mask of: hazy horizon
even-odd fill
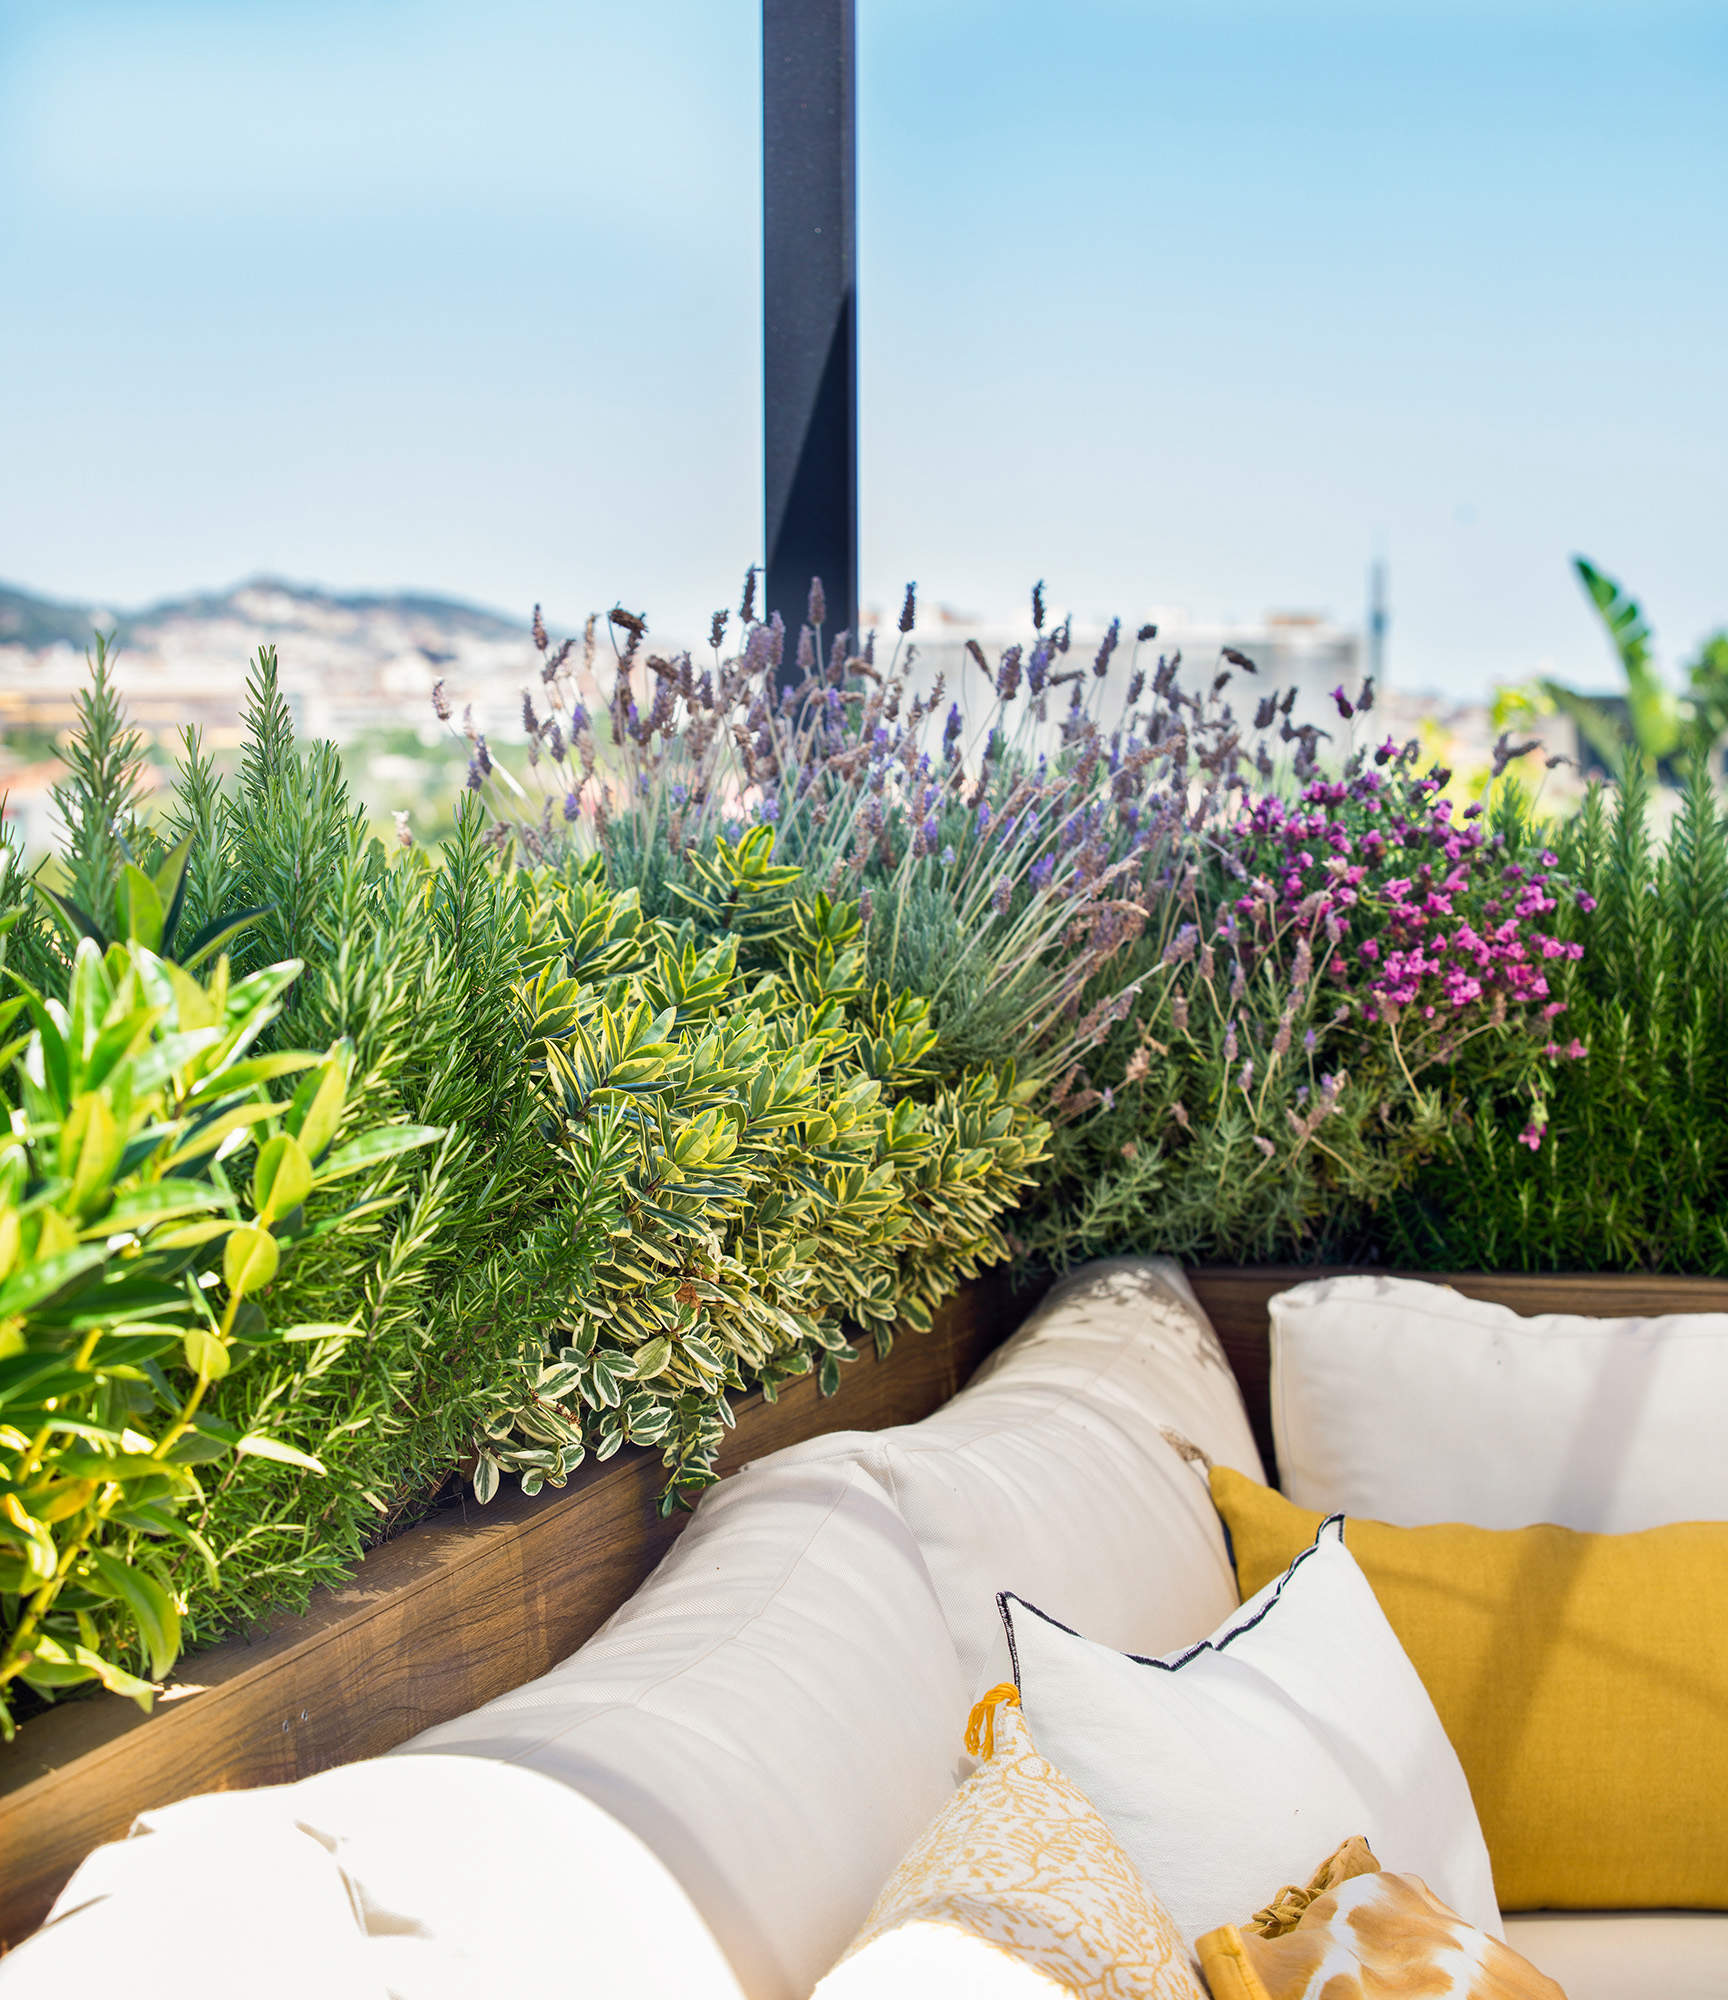
[[[1728,615],[1719,549],[1728,505],[1728,228],[1727,17],[1702,5],[1271,4],[859,0],[864,593],[888,604],[911,575],[927,600],[990,619],[1017,608],[1034,576],[1086,620],[1182,604],[1200,621],[1308,609],[1359,626],[1371,558],[1390,563],[1393,678],[1462,694],[1545,669],[1604,686],[1613,664],[1568,567],[1583,552],[1640,597],[1670,669]],[[684,629],[735,594],[761,538],[757,7],[742,0],[668,0],[633,12],[499,0],[482,14],[447,1],[0,0],[0,245],[9,279],[0,355],[12,393],[0,422],[0,573],[27,591],[131,607],[271,573],[350,592],[447,594],[519,617],[538,599],[561,624],[621,597]]]

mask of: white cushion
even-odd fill
[[[1029,1398],[1083,1402],[1128,1424],[1171,1430],[1195,1444],[1211,1459],[1261,1480],[1264,1473],[1236,1380],[1214,1331],[1180,1267],[1168,1259],[1122,1257],[1089,1262],[1058,1283],[1020,1329],[982,1364],[971,1387],[1009,1385]]]
[[[1202,1639],[1236,1608],[1237,1592],[1224,1536],[1203,1479],[1180,1454],[1186,1440],[1256,1478],[1262,1470],[1237,1387],[1210,1326],[1175,1265],[1126,1258],[1088,1267],[1064,1283],[952,1401],[922,1422],[873,1433],[841,1432],[777,1455],[775,1464],[849,1456],[868,1468],[889,1491],[920,1547],[952,1633],[969,1697],[1006,1678],[1010,1667],[995,1596],[1008,1589],[1103,1643],[1128,1652],[1160,1654]]]
[[[1728,2000],[1728,1913],[1661,1912],[1537,1913],[1508,1915],[1505,1919],[1506,1941],[1564,1989],[1568,2000]]]
[[[72,1994],[102,1992],[138,2000],[280,2000],[386,2000],[387,1989],[366,1955],[366,1942],[347,1880],[326,1846],[279,1806],[281,1788],[190,1800],[140,1817],[127,1838],[98,1847],[86,1858],[56,1901],[44,1927],[0,1960],[0,1995],[6,2000],[64,2000]]]
[[[62,1894],[45,1929],[0,1964],[4,2000],[62,2000],[66,1992],[97,1989],[185,2000],[244,1994],[306,2000],[466,2000],[495,1982],[537,1993],[577,1992],[592,2000],[738,2000],[738,1989],[715,1942],[668,1871],[636,1837],[587,1799],[533,1772],[475,1758],[424,1757],[362,1761],[291,1785],[199,1796],[139,1817],[131,1838],[95,1850]]]
[[[881,1485],[857,1464],[840,1459],[753,1467],[712,1490],[653,1577],[580,1652],[543,1677],[407,1744],[395,1756],[451,1751],[520,1763],[587,1794],[641,1836],[671,1869],[703,1914],[752,2000],[802,2000],[859,1927],[883,1881],[954,1788],[969,1699],[935,1593],[915,1544]]]
[[[1308,1881],[1321,1861],[1352,1836],[1363,1835],[1387,1867],[1420,1876],[1441,1900],[1490,1935],[1501,1935],[1489,1860],[1462,1769],[1425,1691],[1333,1520],[1285,1573],[1243,1605],[1209,1641],[1163,1660],[1136,1659],[1077,1636],[1027,1605],[1003,1600],[1023,1709],[1040,1750],[1088,1796],[1188,1940],[1259,1908],[1278,1885]]]
[[[879,1937],[826,1975],[812,2000],[1074,2000],[1074,1989],[1024,1958],[971,1933],[941,1922],[920,1920],[907,1923]]]
[[[1303,1284],[1271,1301],[1273,1417],[1282,1488],[1299,1505],[1411,1526],[1460,1521],[1495,1530],[1549,1522],[1586,1532],[1627,1533],[1677,1521],[1728,1519],[1728,1455],[1719,1444],[1720,1413],[1728,1404],[1728,1313],[1606,1319],[1566,1315],[1525,1316],[1420,1281],[1357,1276]]]
[[[668,1869],[636,1835],[592,1801],[532,1770],[474,1757],[369,1759],[283,1788],[283,1802],[329,1846],[348,1879],[367,1935],[368,1966],[394,2000],[472,2000],[477,1991],[501,1984],[526,1993],[579,1993],[587,2000],[739,2000],[739,1989],[712,1935]]]

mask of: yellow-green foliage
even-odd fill
[[[17,1103],[0,1150],[0,1732],[10,1735],[19,1683],[41,1697],[92,1679],[147,1704],[154,1687],[119,1656],[160,1677],[178,1655],[184,1599],[162,1559],[170,1544],[188,1545],[214,1574],[214,1558],[199,1526],[206,1486],[251,1457],[323,1476],[317,1459],[261,1428],[241,1431],[210,1414],[207,1393],[260,1349],[287,1342],[326,1348],[350,1337],[347,1324],[272,1325],[262,1304],[282,1261],[308,1234],[307,1205],[317,1190],[438,1135],[415,1128],[376,1129],[335,1145],[348,1091],[350,1051],[340,1045],[323,1055],[255,1047],[300,968],[290,961],[233,981],[223,957],[207,984],[135,941],[101,947],[87,936],[75,950],[64,1000],[28,989],[5,1012],[31,1026],[0,1055],[15,1070]],[[271,1087],[298,1072],[299,1086],[278,1099]]]
[[[725,1395],[818,1370],[824,1391],[836,1388],[851,1326],[869,1331],[884,1351],[897,1324],[920,1326],[959,1282],[1009,1254],[997,1220],[1019,1197],[1044,1149],[1048,1128],[1029,1114],[1006,1069],[938,1081],[929,1061],[937,1041],[924,1000],[864,988],[857,910],[820,894],[779,904],[769,934],[701,941],[693,924],[644,920],[635,891],[609,895],[592,868],[549,890],[567,946],[561,963],[519,992],[539,1044],[538,1086],[579,1174],[608,1208],[606,1244],[579,1299],[550,1335],[545,1361],[518,1410],[490,1428],[475,1484],[484,1497],[508,1468],[530,1489],[566,1478],[590,1450],[604,1458],[627,1442],[659,1446],[673,1475],[667,1498],[709,1482],[726,1417]],[[747,854],[720,853],[748,872],[766,839]]]

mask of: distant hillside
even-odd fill
[[[89,602],[65,602],[0,584],[0,645],[36,651],[63,644],[83,650],[95,629],[117,631],[121,644],[163,628],[255,621],[266,604],[274,622],[304,620],[325,627],[332,617],[367,622],[378,619],[443,628],[454,636],[486,640],[515,640],[526,630],[526,620],[513,620],[461,600],[414,592],[344,594],[262,575],[221,591],[167,598],[128,612]]]
[[[100,614],[95,607],[63,603],[0,585],[0,643],[34,651],[59,644],[85,645]]]
[[[284,691],[305,733],[347,740],[360,731],[431,724],[430,689],[441,678],[464,707],[472,703],[485,728],[520,711],[521,689],[537,664],[527,624],[460,600],[424,593],[343,593],[261,576],[222,591],[181,596],[130,610],[58,601],[12,588],[0,590],[0,731],[56,731],[71,724],[94,631],[113,632],[119,641],[118,679],[133,719],[149,733],[175,733],[189,723],[223,738],[238,729],[250,663],[261,646],[277,648]]]

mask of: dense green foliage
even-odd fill
[[[1594,908],[1572,921],[1587,947],[1558,977],[1566,1028],[1589,1052],[1556,1075],[1550,1095],[1550,1123],[1538,1150],[1518,1142],[1518,1113],[1467,1060],[1453,1081],[1453,1109],[1444,1140],[1375,1232],[1375,1248],[1386,1257],[1427,1268],[1638,1270],[1728,1275],[1728,815],[1704,774],[1696,772],[1666,836],[1654,830],[1651,785],[1634,769],[1622,791],[1594,790],[1577,816],[1558,827],[1523,828],[1523,847],[1547,838]]]
[[[564,1323],[529,1402],[490,1434],[477,1483],[484,1494],[502,1466],[522,1473],[525,1489],[568,1474],[591,1447],[603,1458],[625,1441],[660,1446],[680,1488],[710,1479],[725,1415],[719,1391],[776,1386],[817,1366],[824,1390],[838,1388],[849,1325],[873,1333],[884,1352],[897,1324],[927,1328],[932,1310],[965,1278],[1008,1254],[996,1219],[1025,1190],[1045,1136],[1005,1067],[942,1080],[930,1063],[936,1042],[925,1001],[862,986],[857,912],[826,897],[773,899],[798,883],[798,870],[766,866],[767,832],[758,828],[734,849],[722,840],[707,880],[743,919],[738,932],[701,945],[694,924],[642,920],[635,891],[608,892],[590,865],[557,898],[565,954],[526,996],[541,1041],[540,1089],[576,1171],[607,1203],[607,1245]]]

